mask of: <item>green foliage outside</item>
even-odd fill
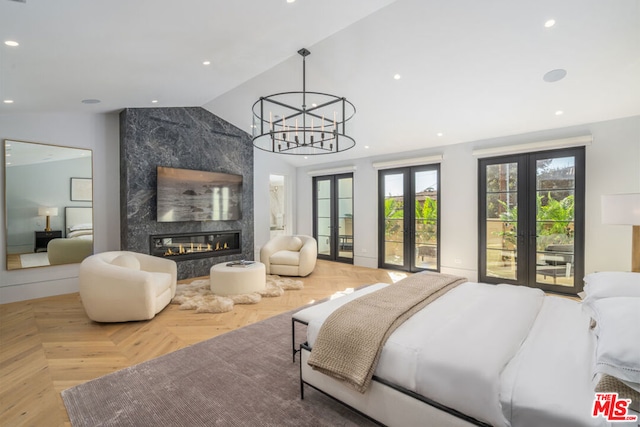
[[[574,232],[573,227],[575,203],[574,196],[570,195],[560,200],[555,200],[550,192],[545,196],[538,192],[536,203],[537,237],[537,249],[541,251],[551,244],[573,244]],[[498,200],[504,210],[500,215],[500,219],[504,225],[504,231],[499,233],[505,243],[515,246],[517,242],[517,225],[518,213],[517,206],[509,207],[504,201]]]
[[[421,203],[417,199],[415,204],[416,232],[416,243],[436,243],[435,239],[437,236],[437,229],[438,209],[437,200],[429,198],[427,198]]]
[[[434,239],[437,237],[437,227],[438,211],[437,200],[429,198],[425,198],[424,202],[415,201],[416,235],[417,243],[435,243]],[[403,202],[388,196],[384,201],[385,228],[385,232],[387,240],[394,240],[398,241],[402,240],[400,235],[403,230],[403,221],[404,217]]]

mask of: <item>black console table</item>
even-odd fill
[[[49,241],[53,239],[62,237],[62,230],[53,230],[51,231],[35,231],[35,247],[34,252],[38,252],[39,249],[47,250],[47,245]]]

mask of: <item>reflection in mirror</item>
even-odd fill
[[[270,237],[272,238],[277,235],[282,234],[287,234],[285,218],[285,208],[286,204],[285,189],[285,177],[281,175],[270,174]]]
[[[93,251],[92,180],[92,150],[10,140],[4,140],[5,152],[5,168],[6,268],[10,270],[80,262]]]

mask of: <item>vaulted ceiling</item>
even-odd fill
[[[376,155],[567,126],[640,114],[640,0],[540,0],[536,1],[486,0],[425,1],[420,0],[239,0],[225,2],[218,0],[121,0],[99,1],[73,0],[0,0],[0,99],[14,102],[0,104],[0,113],[61,112],[105,113],[128,107],[203,106],[250,133],[251,106],[258,97],[281,91],[301,89],[301,59],[295,52],[305,46],[312,52],[307,61],[307,88],[347,97],[358,109],[352,125],[357,147],[333,159]],[[566,70],[566,77],[554,83],[543,80],[545,73],[558,69]],[[9,39],[19,43],[18,47],[3,44]],[[552,18],[556,24],[544,26]]]

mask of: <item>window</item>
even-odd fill
[[[584,147],[483,159],[479,160],[479,246],[479,277],[481,282],[521,284],[562,293],[578,293],[582,288],[582,280],[584,269],[584,228],[585,160]]]
[[[440,186],[439,177],[440,165],[428,165],[379,171],[379,256],[379,267],[411,271],[431,270],[440,271],[440,249],[439,192]]]
[[[314,197],[313,201],[314,221],[313,225],[314,237],[318,243],[318,258],[348,263],[353,263],[353,173],[337,175],[314,177],[313,182]]]

